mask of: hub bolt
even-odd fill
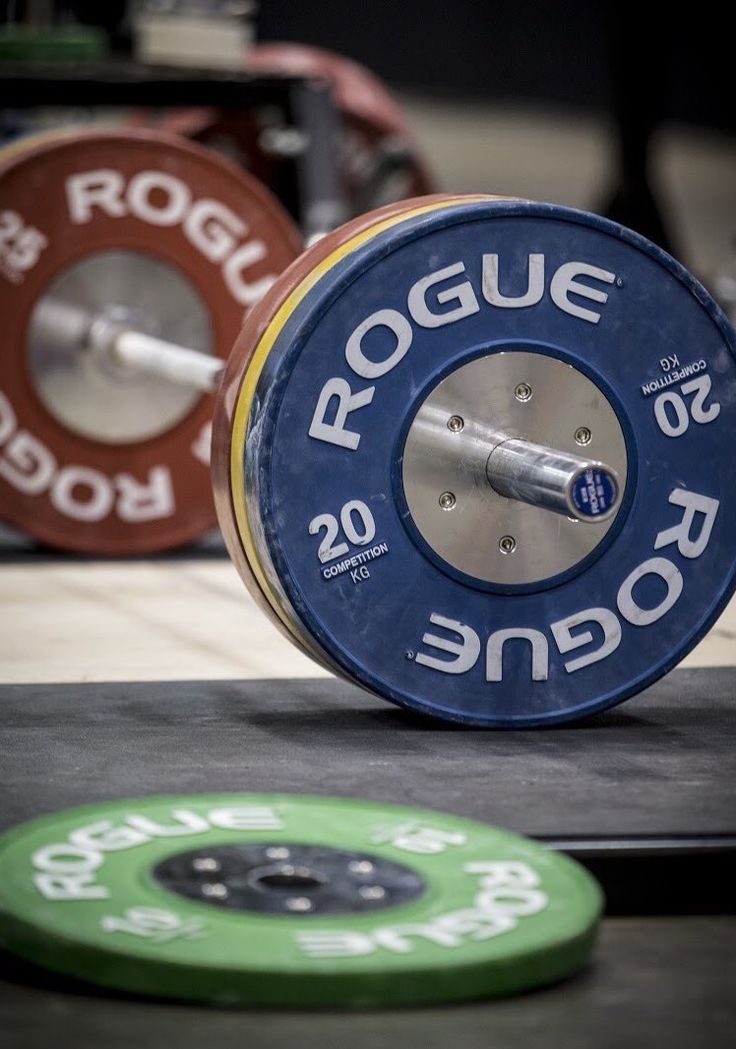
[[[505,555],[508,554],[513,553],[516,548],[516,541],[514,537],[510,535],[504,535],[499,541],[499,549],[501,553]]]
[[[303,913],[312,910],[312,902],[306,897],[290,897],[285,901],[285,905],[288,910],[295,912],[299,912]]]
[[[533,392],[531,386],[525,382],[520,382],[515,389],[515,396],[518,401],[522,402],[526,402],[530,400]]]
[[[439,505],[444,510],[452,510],[456,504],[456,497],[451,491],[444,491],[439,498]]]
[[[218,882],[219,883],[206,883],[201,886],[201,892],[204,897],[215,899],[224,899],[229,895],[229,891],[226,885]]]

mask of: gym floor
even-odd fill
[[[642,695],[574,730],[495,734],[429,727],[330,677],[287,644],[253,604],[215,536],[197,547],[153,560],[92,561],[34,549],[21,537],[6,531],[0,537],[0,662],[5,795],[2,826],[68,805],[146,793],[215,790],[292,790],[409,802],[481,818],[542,838],[726,835],[734,830],[733,700],[736,696],[736,604],[732,604],[683,666]],[[563,1045],[567,1047],[722,1046],[733,1036],[736,919],[719,913],[607,917],[593,962],[581,975],[561,985],[508,1001],[444,1008],[356,1014],[249,1013],[146,1002],[54,978],[6,957],[0,961],[0,1018],[19,1046],[50,1044],[125,1046],[283,1046],[357,1047],[421,1045],[442,1049],[455,1040],[465,1047]],[[607,193],[608,129],[593,120],[545,111],[500,109],[408,97],[407,112],[443,186],[455,190],[491,190],[595,209]],[[736,218],[736,143],[713,132],[663,128],[655,151],[657,185],[681,256],[705,282],[731,264]]]

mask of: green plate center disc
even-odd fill
[[[381,1006],[463,1000],[512,993],[556,980],[581,967],[590,952],[603,903],[598,885],[573,861],[515,834],[433,811],[343,799],[279,795],[224,794],[134,799],[69,810],[23,824],[0,837],[0,940],[7,949],[48,968],[118,990],[193,1000],[266,1006]]]

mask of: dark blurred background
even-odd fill
[[[493,191],[545,199],[598,211],[644,233],[682,259],[713,289],[725,288],[720,300],[736,314],[736,115],[734,108],[734,40],[726,18],[727,6],[708,2],[691,6],[584,0],[503,3],[489,0],[234,0],[228,5],[251,20],[257,41],[292,40],[339,52],[366,65],[394,88],[442,189],[462,191]],[[54,11],[54,18],[105,27],[116,54],[130,52],[133,2],[121,0],[0,0],[0,23]],[[146,0],[149,6],[167,10],[178,0]],[[210,9],[229,0],[193,0]]]
[[[260,4],[259,33],[262,38],[303,40],[352,55],[392,83],[433,92],[490,100],[560,103],[585,110],[609,111],[614,105],[618,80],[660,97],[663,117],[727,129],[734,129],[734,38],[725,26],[725,5],[699,4],[686,17],[679,6],[652,3],[516,0],[511,4],[486,0],[352,0],[320,0],[312,3],[295,0],[265,0]]]
[[[615,104],[617,81],[624,80],[660,97],[663,117],[728,130],[736,129],[734,77],[734,39],[727,17],[728,5],[705,2],[686,8],[665,4],[578,0],[516,0],[513,4],[493,0],[261,0],[255,7],[258,39],[295,40],[341,52],[365,64],[391,84],[455,97],[564,104],[586,110],[609,111]],[[125,14],[130,0],[70,0],[60,5],[81,22],[107,26],[122,47],[126,38]],[[30,0],[0,0],[0,15],[21,17]]]

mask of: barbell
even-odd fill
[[[17,334],[5,357],[28,374],[41,375],[33,349],[39,343],[78,387],[80,360],[187,394],[219,384],[212,437],[212,478],[216,511],[231,557],[262,609],[302,649],[343,677],[410,709],[469,724],[514,727],[565,721],[601,710],[640,690],[675,665],[712,624],[734,589],[733,505],[728,439],[735,405],[734,333],[705,290],[679,264],[643,238],[599,217],[553,205],[478,195],[404,200],[335,230],[301,255],[276,279],[249,270],[247,288],[261,280],[224,371],[202,358],[201,342],[150,330],[133,300],[109,295],[110,277],[88,246],[68,236],[76,261],[52,259],[35,283],[17,285],[26,337]],[[110,251],[113,226],[122,219],[135,225],[135,237],[153,215],[178,216],[173,201],[186,199],[202,227],[188,215],[179,224],[196,243],[198,230],[223,244],[196,209],[204,193],[167,195],[141,168],[100,185],[100,172],[119,170],[60,140],[46,143],[43,165],[23,151],[0,171],[4,208],[8,185],[37,188],[10,209],[48,242],[39,203],[50,200],[60,177],[54,157],[75,157],[68,180],[97,173],[96,190],[72,213],[102,226]],[[7,491],[8,463],[18,466],[18,434],[39,438],[27,421],[25,406],[5,390],[0,476]],[[140,476],[140,460],[119,472],[114,483],[128,508],[134,492],[141,507],[154,502],[150,476]],[[76,439],[120,454],[163,440],[158,435],[110,440],[76,434]],[[34,505],[60,482],[7,504],[21,509],[12,522],[29,527]],[[132,414],[164,437],[181,425],[160,414]],[[146,257],[158,261],[163,223],[147,235]],[[232,254],[216,249],[215,272],[222,278]],[[35,402],[57,405],[36,378]],[[144,171],[169,171],[160,154]],[[135,239],[132,225],[112,253]],[[178,299],[169,313],[192,314]],[[169,289],[174,277],[145,287]]]

